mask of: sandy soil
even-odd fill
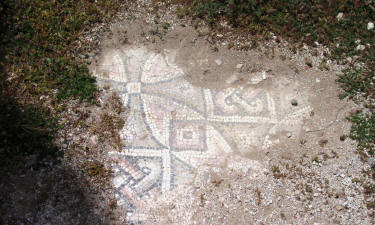
[[[193,28],[188,21],[177,20],[173,14],[173,9],[164,10],[159,25],[153,22],[154,15],[143,10],[136,10],[130,14],[125,14],[123,19],[113,25],[109,38],[103,38],[102,51],[92,65],[92,69],[98,77],[102,77],[100,71],[95,69],[102,63],[101,59],[118,48],[125,52],[135,48],[143,48],[167,58],[173,53],[173,63],[183,70],[185,80],[195,87],[219,91],[233,88],[246,91],[251,90],[263,90],[275,98],[277,113],[286,116],[267,134],[268,144],[241,143],[234,129],[244,129],[240,126],[221,130],[235,152],[225,155],[225,163],[218,166],[206,165],[196,168],[192,181],[177,185],[170,191],[148,201],[142,215],[130,213],[129,221],[142,221],[147,224],[340,224],[373,224],[373,212],[366,207],[361,183],[367,179],[361,172],[370,169],[369,163],[362,162],[356,151],[355,143],[341,137],[349,132],[350,125],[345,118],[357,107],[352,103],[338,98],[340,90],[336,82],[336,75],[344,67],[328,61],[329,70],[321,71],[318,67],[323,58],[323,52],[328,50],[321,46],[315,49],[303,48],[294,53],[287,49],[288,43],[274,39],[261,45],[258,49],[246,51],[230,50],[224,44],[229,41],[212,41],[212,34],[201,35],[210,29],[203,24],[197,29]],[[253,125],[249,136],[262,132],[263,124]],[[313,68],[306,65],[306,58],[312,59]],[[170,25],[168,29],[162,29],[162,22]],[[306,109],[303,113],[295,109]]]
[[[350,124],[345,118],[358,107],[353,102],[338,99],[340,91],[335,76],[345,67],[328,61],[329,70],[318,69],[327,48],[319,45],[315,49],[304,47],[294,52],[288,49],[289,43],[277,37],[259,44],[255,49],[240,52],[241,46],[251,45],[253,39],[235,36],[224,22],[221,34],[212,30],[202,22],[176,18],[173,7],[160,7],[156,17],[154,5],[151,1],[138,2],[116,16],[110,24],[103,24],[84,34],[82,39],[92,41],[100,46],[93,49],[90,58],[90,69],[98,79],[100,89],[99,106],[85,106],[76,102],[68,104],[67,123],[57,139],[66,154],[62,165],[48,171],[32,170],[13,176],[10,172],[7,178],[12,185],[2,186],[3,192],[9,193],[3,209],[6,215],[6,224],[346,224],[374,224],[374,211],[366,207],[369,196],[364,195],[363,184],[369,178],[363,173],[371,169],[371,164],[362,160],[353,141],[342,137],[350,131]],[[182,166],[176,170],[175,182],[167,191],[163,189],[164,181],[157,180],[155,189],[147,188],[147,196],[138,194],[142,207],[134,207],[126,202],[133,199],[118,198],[117,175],[128,177],[129,172],[116,172],[122,158],[114,158],[112,153],[127,155],[125,148],[137,142],[151,144],[152,138],[135,136],[132,142],[122,134],[127,132],[133,117],[140,118],[147,112],[140,112],[139,117],[125,101],[127,94],[142,95],[142,88],[128,85],[129,81],[119,81],[120,72],[104,69],[106,65],[118,67],[111,61],[117,51],[133,56],[126,59],[134,63],[128,67],[137,70],[145,59],[140,53],[152,56],[161,61],[153,61],[155,66],[181,71],[183,78],[179,81],[186,89],[219,95],[233,90],[236,96],[228,95],[233,102],[224,102],[224,106],[230,108],[234,104],[236,111],[220,112],[224,116],[230,115],[240,119],[258,118],[255,122],[219,124],[212,126],[213,117],[205,117],[205,129],[218,134],[215,140],[224,140],[219,147],[206,147],[212,150],[216,162],[199,161],[188,169]],[[153,167],[149,165],[159,161],[132,161],[125,155],[125,160],[136,168],[145,169],[139,173],[151,174]],[[191,100],[182,91],[173,95],[187,102]],[[162,94],[170,86],[159,86],[153,93]],[[272,122],[265,123],[260,119],[269,114]],[[175,106],[168,103],[173,120]],[[271,99],[268,103],[262,100],[263,94]],[[306,66],[306,58],[312,61],[312,67]],[[230,150],[217,153],[225,145]],[[228,49],[228,43],[235,43],[235,47]],[[133,187],[129,183],[120,187]]]

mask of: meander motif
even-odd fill
[[[165,50],[164,54],[158,54],[141,47],[121,50],[116,50],[106,56],[96,72],[101,75],[99,79],[110,81],[118,88],[124,105],[129,108],[129,114],[121,134],[124,145],[122,152],[110,152],[111,156],[117,161],[118,165],[113,165],[115,173],[114,181],[119,205],[124,205],[130,212],[142,209],[146,198],[154,198],[173,189],[174,185],[188,182],[192,178],[191,171],[202,165],[215,165],[225,160],[225,155],[233,152],[235,143],[228,140],[224,133],[231,133],[237,138],[236,143],[246,147],[257,146],[269,147],[268,134],[277,126],[281,125],[286,121],[293,121],[295,117],[300,117],[310,109],[305,108],[283,117],[277,114],[275,103],[271,95],[265,90],[254,88],[246,91],[241,88],[230,88],[220,91],[210,90],[193,86],[184,79],[183,71],[174,64],[175,52]],[[252,133],[253,126],[261,126],[265,128]]]

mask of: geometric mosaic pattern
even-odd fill
[[[129,107],[129,114],[121,134],[124,145],[122,152],[110,152],[111,156],[119,163],[114,166],[115,175],[114,184],[117,190],[118,205],[124,205],[129,210],[129,214],[139,212],[144,206],[146,198],[154,198],[173,189],[174,185],[186,182],[189,178],[188,172],[202,165],[215,165],[225,160],[225,155],[234,151],[234,143],[229,141],[223,133],[234,132],[240,143],[257,146],[266,146],[268,134],[275,126],[279,126],[287,120],[291,121],[307,112],[308,108],[299,109],[292,114],[284,116],[277,115],[275,101],[267,91],[260,89],[253,89],[229,88],[220,91],[210,90],[193,86],[184,79],[183,71],[174,64],[175,51],[166,51],[160,54],[148,51],[146,48],[138,47],[126,49],[118,49],[106,55],[102,62],[95,72],[99,78],[111,83],[119,92],[125,106]],[[257,129],[255,134],[251,129],[259,125],[265,129]]]

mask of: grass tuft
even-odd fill
[[[119,8],[121,0],[99,0],[95,1],[79,0],[6,0],[0,2],[0,18],[2,22],[0,28],[0,86],[0,156],[2,164],[5,165],[5,161],[12,163],[13,158],[36,154],[40,158],[49,155],[57,155],[58,149],[53,143],[54,133],[60,126],[55,122],[58,114],[57,103],[65,99],[79,99],[91,102],[95,101],[97,90],[94,78],[90,74],[85,60],[75,57],[78,53],[88,49],[89,43],[79,43],[78,40],[82,33],[97,23],[104,21],[111,17]],[[48,106],[42,99],[48,99]]]
[[[360,149],[365,151],[369,153],[369,154],[373,156],[375,152],[374,153],[375,145],[375,115],[361,111],[362,112],[357,112],[352,115],[349,119],[353,124],[352,123],[352,128],[349,137],[358,142],[358,145]]]
[[[367,30],[367,23],[375,21],[375,1],[327,0],[313,0],[309,1],[301,0],[209,0],[196,1],[178,0],[185,6],[177,11],[182,15],[182,12],[190,12],[190,16],[206,20],[213,29],[223,30],[219,22],[225,19],[235,29],[244,33],[260,36],[267,40],[271,32],[299,46],[305,43],[314,47],[316,41],[330,48],[330,53],[325,53],[326,57],[343,64],[348,64],[348,68],[337,79],[343,89],[343,93],[339,97],[343,99],[347,97],[363,105],[369,109],[367,114],[355,114],[351,119],[353,125],[350,137],[359,142],[360,149],[366,149],[369,153],[374,154],[374,117],[375,107],[373,103],[375,99],[375,29]],[[319,65],[319,69],[328,71],[327,58]],[[311,59],[305,59],[306,65],[312,67]],[[241,50],[249,50],[250,46],[242,46]],[[343,15],[341,19],[337,17],[339,13]]]

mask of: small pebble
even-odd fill
[[[243,66],[243,64],[237,64],[236,68],[239,69],[241,69]]]
[[[215,60],[216,64],[220,66],[221,64],[222,66],[222,61],[220,59],[216,59],[218,60]]]
[[[370,22],[367,24],[367,29],[370,30],[374,29],[374,23]]]
[[[90,143],[95,146],[98,144],[98,136],[96,135],[92,135],[94,136],[90,137]]]
[[[320,79],[318,78],[316,78],[316,83],[320,83]]]
[[[292,99],[291,102],[291,103],[293,106],[297,106],[298,104],[298,103],[296,99]]]
[[[356,48],[357,49],[355,50],[362,51],[366,48],[365,47],[364,45],[358,45]]]
[[[286,134],[288,138],[292,137],[292,134],[293,133],[289,132]]]
[[[338,21],[342,20],[343,16],[343,13],[341,12],[339,13],[338,14],[336,17]]]
[[[264,70],[262,73],[262,79],[265,80],[267,79],[266,72]]]
[[[229,77],[226,81],[227,84],[232,84],[238,81],[239,80],[237,76],[238,75],[233,75]]]

